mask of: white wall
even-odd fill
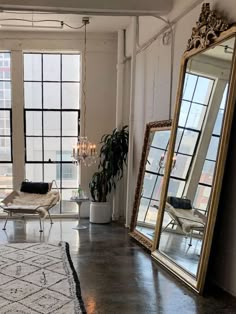
[[[98,143],[103,134],[111,132],[115,126],[116,85],[117,38],[116,34],[100,33],[99,34],[89,33],[87,47],[87,83],[86,90],[87,100],[86,131],[87,135],[92,142]],[[0,32],[0,50],[12,50],[18,59],[17,64],[20,66],[14,69],[12,78],[17,86],[14,90],[13,97],[13,106],[19,107],[18,112],[21,113],[24,105],[23,90],[23,84],[22,51],[62,51],[66,52],[71,51],[82,52],[84,47],[83,34],[72,34],[37,32],[32,33],[28,32]],[[24,141],[23,118],[15,116],[17,127],[15,131],[18,137],[14,143],[14,151],[18,157],[13,160],[18,161],[18,167],[14,167],[16,176],[14,177],[15,187],[24,179],[24,149],[23,145]],[[88,184],[93,173],[97,169],[97,164],[88,168],[82,167],[81,174],[81,182],[83,189],[88,191]],[[88,202],[85,210],[82,207],[82,216],[88,216]],[[81,122],[83,125],[83,115],[81,111]]]
[[[170,83],[171,45],[163,45],[161,35],[146,49],[137,54],[136,71],[135,110],[134,129],[134,181],[133,183],[135,187],[141,153],[145,124],[148,122],[157,120],[168,119],[170,92],[172,92],[172,118],[173,116],[180,66],[181,57],[186,47],[187,42],[191,35],[192,28],[198,19],[203,1],[189,1],[179,0],[174,2],[175,4],[173,9],[167,17],[170,21],[177,20],[174,29],[174,60],[172,86],[172,91],[170,91]],[[236,271],[236,243],[232,238],[233,234],[229,232],[224,232],[224,236],[219,240],[216,263],[215,281],[222,287],[234,295],[236,295],[236,280],[234,280]],[[139,43],[141,46],[166,26],[164,22],[158,20],[152,17],[144,17],[139,19],[140,24],[139,31]],[[236,217],[235,206],[231,205],[236,203],[234,193],[229,193],[227,201],[224,210],[231,219],[224,219],[220,228],[228,230],[235,230]],[[211,3],[213,9],[216,7],[224,12],[232,21],[236,21],[236,11],[235,0],[228,0],[222,1],[218,0],[206,1]],[[127,32],[126,55],[129,56],[131,49],[131,41],[130,30],[128,27]],[[225,265],[229,265],[228,269]]]

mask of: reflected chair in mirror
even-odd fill
[[[166,208],[166,212],[170,215],[171,221],[163,228],[162,233],[167,229],[169,225],[175,226],[176,225],[186,237],[190,236],[190,241],[188,245],[192,247],[192,239],[194,235],[194,231],[198,233],[196,235],[203,234],[206,222],[206,217],[197,210],[192,208],[192,205],[190,200],[183,198],[171,197],[167,197]]]

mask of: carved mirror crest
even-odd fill
[[[206,2],[203,6],[198,22],[194,28],[182,61],[175,113],[168,152],[167,161],[159,207],[155,241],[152,256],[160,263],[200,294],[203,290],[220,195],[227,152],[236,96],[235,44],[236,32],[236,26],[229,27],[228,23],[220,17],[219,13],[210,9],[210,5]],[[173,158],[175,165],[173,169]]]
[[[155,230],[162,184],[166,159],[166,155],[169,142],[171,126],[171,120],[164,120],[166,121],[151,122],[146,125],[143,147],[139,171],[136,189],[134,205],[131,223],[131,230],[130,235],[138,241],[148,249],[152,251],[153,242],[155,235]]]

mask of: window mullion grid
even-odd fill
[[[44,82],[53,82],[51,81],[44,81],[44,57],[45,53],[41,53],[41,81],[33,81],[34,82],[37,82],[41,83],[42,105],[41,109],[37,109],[31,108],[25,109],[25,149],[26,147],[26,138],[29,137],[37,138],[42,138],[42,161],[31,161],[27,160],[27,153],[26,155],[27,150],[25,150],[25,161],[29,163],[42,164],[42,172],[43,180],[45,180],[45,164],[49,164],[50,162],[45,161],[44,142],[45,134],[44,127],[45,123],[44,118],[44,113],[48,111],[55,112],[60,112],[60,129],[59,136],[53,136],[48,135],[47,137],[55,138],[56,137],[60,139],[60,146],[59,161],[55,161],[55,165],[57,164],[60,168],[59,186],[61,193],[63,186],[63,172],[62,174],[63,166],[63,154],[62,150],[63,140],[63,133],[62,128],[63,112],[74,112],[78,114],[77,134],[79,134],[80,128],[79,130],[80,120],[80,110],[75,108],[76,109],[66,109],[68,108],[63,109],[62,93],[63,87],[63,77],[62,68],[63,56],[62,52],[57,54],[60,55],[60,81],[53,81],[55,83],[60,83],[60,109],[56,109],[50,108],[49,109],[45,108],[44,97]],[[36,111],[42,111],[42,122],[41,120],[42,131],[41,135],[31,136],[26,135],[26,110],[35,112]],[[64,81],[67,83],[80,83],[80,79],[79,81]],[[72,138],[76,136],[65,135],[66,138]],[[62,213],[62,206],[60,203],[60,213]],[[65,161],[66,164],[71,164],[71,161]],[[71,190],[71,187],[65,187],[66,190]],[[26,82],[32,82],[32,81],[28,80]]]

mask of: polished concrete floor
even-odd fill
[[[76,225],[76,221],[70,220],[56,220],[52,227],[47,220],[44,225],[44,234],[39,233],[38,221],[10,221],[6,232],[2,231],[3,221],[0,219],[0,242],[47,242],[56,243],[61,240],[69,242],[74,265],[78,273],[81,285],[82,295],[88,314],[149,314],[153,313],[170,314],[185,314],[204,313],[209,314],[236,313],[236,301],[227,295],[217,292],[208,292],[205,297],[199,297],[155,263],[147,252],[128,235],[128,230],[116,224],[96,225],[89,224],[87,220],[82,221],[89,228],[77,231],[72,229]]]

